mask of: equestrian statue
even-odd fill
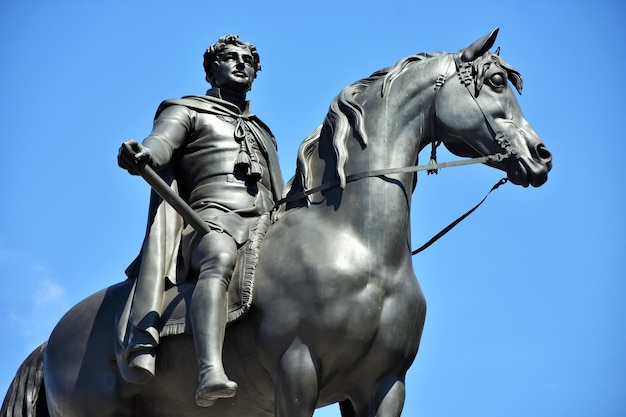
[[[153,187],[147,233],[137,260],[127,270],[128,279],[91,295],[72,308],[59,322],[48,339],[22,363],[2,405],[1,417],[312,417],[314,409],[338,402],[342,417],[401,417],[406,392],[405,377],[417,354],[427,306],[413,269],[410,236],[410,201],[417,184],[418,156],[424,148],[430,149],[430,169],[437,169],[436,150],[441,143],[452,153],[504,171],[513,184],[538,187],[547,181],[553,157],[523,115],[513,90],[522,91],[522,75],[491,50],[497,35],[497,29],[456,53],[423,53],[410,56],[344,88],[332,102],[323,123],[304,140],[298,151],[296,172],[283,191],[274,138],[267,126],[250,111],[244,98],[261,66],[256,48],[232,35],[221,38],[205,52],[205,70],[212,87],[206,95],[163,101],[157,112],[153,131],[143,142],[127,141],[121,147],[118,165],[147,179]]]

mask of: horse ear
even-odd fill
[[[482,55],[490,49],[493,45],[498,34],[499,28],[496,28],[489,34],[479,39],[463,50],[461,56],[461,61],[466,62],[470,62]]]

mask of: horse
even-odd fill
[[[545,183],[552,164],[551,154],[522,114],[511,85],[521,94],[522,78],[517,71],[491,50],[498,28],[457,53],[414,54],[347,87],[333,100],[323,124],[304,141],[298,152],[298,164],[281,215],[269,229],[260,250],[254,290],[254,302],[247,315],[227,327],[223,358],[227,374],[240,385],[235,398],[220,399],[210,408],[196,407],[193,396],[198,371],[191,334],[164,337],[158,350],[156,375],[144,385],[130,383],[121,378],[114,356],[114,319],[119,299],[127,296],[131,283],[125,281],[105,289],[81,301],[62,318],[47,341],[26,359],[12,384],[3,405],[1,416],[100,417],[147,417],[184,416],[311,417],[317,408],[338,402],[342,417],[400,417],[406,393],[405,375],[416,357],[426,313],[426,302],[412,267],[409,232],[411,196],[417,184],[416,172],[388,171],[390,167],[416,166],[420,152],[430,144],[433,154],[440,142],[460,158],[486,156],[484,164],[505,171],[513,184],[538,187]]]

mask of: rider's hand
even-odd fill
[[[123,143],[118,152],[118,165],[122,168],[127,170],[131,175],[137,175],[136,167],[138,163],[143,162],[149,165],[152,165],[152,158],[149,149],[145,147],[134,139],[130,139]]]

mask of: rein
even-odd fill
[[[422,165],[388,169],[372,170],[350,175],[346,177],[346,183],[353,182],[363,178],[378,177],[395,174],[410,173],[422,171],[433,172],[431,171],[445,168],[490,162],[498,162],[509,156],[505,154],[497,154],[467,159],[440,163],[431,163],[427,165]],[[412,256],[416,255],[429,247],[481,206],[490,194],[495,190],[508,181],[507,178],[502,178],[497,182],[483,198],[480,202],[456,219],[421,246],[411,252]],[[339,186],[340,184],[339,180],[335,180],[296,194],[291,195],[276,202],[275,209],[284,204],[302,199],[312,194]]]
[[[505,159],[509,155],[503,154],[491,155],[460,160],[440,163],[431,163],[423,165],[403,167],[364,171],[356,174],[346,176],[346,183],[353,182],[363,178],[378,177],[395,174],[411,173],[422,171],[430,171],[445,168],[491,162],[499,162]],[[282,205],[305,198],[309,195],[336,187],[340,185],[340,180],[335,180],[321,185],[289,196],[282,199],[275,203],[275,209]]]
[[[411,254],[415,255],[421,252],[430,246],[434,243],[440,238],[449,232],[453,228],[463,220],[475,211],[487,198],[492,192],[508,181],[508,178],[502,178],[497,182],[483,198],[481,201],[465,213],[452,222],[419,248],[412,251]]]

